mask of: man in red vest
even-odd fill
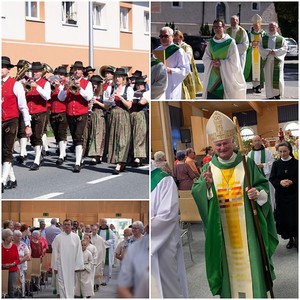
[[[57,167],[58,166],[62,165],[66,157],[67,135],[68,124],[66,114],[66,103],[59,100],[58,97],[59,90],[59,86],[62,85],[61,90],[66,82],[67,71],[65,66],[60,66],[56,70],[56,74],[59,76],[59,80],[55,79],[53,86],[54,87],[51,94],[51,98],[50,102],[51,104],[51,108],[50,123],[54,133],[55,138],[59,148],[59,157],[56,162]]]
[[[31,118],[29,114],[25,96],[25,92],[22,84],[16,81],[16,80],[9,76],[10,69],[14,67],[14,65],[10,63],[10,57],[2,56],[2,128],[2,164],[3,162],[2,171],[2,193],[4,188],[10,189],[17,187],[17,182],[12,168],[14,144],[18,130],[19,118],[19,112],[21,112],[23,117],[26,128],[26,136],[30,137],[32,133],[31,128]]]
[[[33,164],[31,165],[30,170],[35,171],[39,169],[42,158],[42,154],[41,156],[43,142],[42,141],[42,137],[46,120],[47,114],[47,102],[51,97],[51,87],[49,82],[41,77],[44,69],[44,64],[37,62],[33,62],[31,68],[28,70],[32,72],[33,79],[30,83],[30,90],[26,94],[27,103],[29,111],[32,117],[32,129],[31,144],[34,148],[35,152],[35,159]]]
[[[75,153],[76,159],[74,168],[72,172],[79,173],[82,167],[83,141],[83,134],[87,123],[88,111],[88,103],[92,100],[93,96],[93,88],[91,82],[90,82],[83,78],[83,73],[84,69],[82,61],[76,61],[73,66],[74,76],[70,81],[63,86],[60,86],[60,90],[57,98],[61,101],[66,101],[67,111],[67,118],[70,130],[75,148]]]

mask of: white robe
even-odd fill
[[[235,45],[237,45],[237,46],[240,58],[240,62],[241,64],[242,70],[244,70],[246,61],[246,56],[247,50],[249,46],[249,40],[248,35],[245,29],[240,26],[235,27],[231,27],[232,33],[231,37],[234,39],[236,38],[236,34],[239,29],[240,28],[241,28],[243,33],[241,41],[241,43]]]
[[[72,232],[69,235],[63,232],[58,235],[54,238],[52,245],[52,257],[51,266],[53,270],[57,270],[58,292],[61,298],[74,298],[75,272],[75,270],[83,269],[84,264],[81,243],[79,238],[76,234]]]
[[[182,83],[185,78],[190,72],[190,66],[188,57],[183,49],[180,48],[168,58],[166,60],[166,66],[171,69],[171,73],[168,73],[168,83],[166,91],[166,95],[165,99],[171,99],[178,100],[182,99]],[[156,50],[165,50],[164,46],[159,46]]]
[[[75,295],[79,297],[81,296],[84,298],[94,295],[93,287],[92,282],[92,269],[93,259],[92,254],[87,248],[83,253],[84,262],[84,266],[82,271],[76,272],[75,279],[76,277],[75,290]]]
[[[97,259],[95,271],[94,280],[94,284],[98,284],[98,286],[101,282],[100,279],[102,278],[103,274],[103,269],[105,261],[105,242],[103,238],[97,234],[96,235],[92,235],[91,240],[92,244],[96,247],[97,251]]]
[[[157,64],[152,66],[151,67],[151,99],[159,99],[157,100],[165,99],[166,97],[165,91],[166,91],[168,83],[168,78],[166,69],[163,63],[161,62]],[[151,61],[151,62],[155,60],[154,56],[153,58],[152,56]]]
[[[221,64],[220,69],[221,77],[224,88],[224,99],[237,99],[246,100],[246,95],[247,85],[244,78],[243,71],[240,64],[240,60],[238,50],[234,39],[229,47],[227,59],[220,60]],[[203,98],[207,100],[207,90],[210,74],[212,67],[211,63],[213,59],[212,58],[208,45],[205,50],[203,57],[204,68],[203,94]],[[214,38],[212,39],[217,43],[221,43],[230,38],[228,34],[225,34],[222,39],[218,40]]]
[[[263,163],[264,167],[263,169],[266,178],[268,181],[269,179],[272,167],[274,160],[273,154],[267,149],[265,149],[265,163]],[[273,186],[269,180],[269,183],[269,188],[271,204],[274,211],[275,203],[275,190]],[[256,164],[260,164],[261,162],[261,151],[254,151],[254,160]],[[248,157],[251,157],[251,154],[253,150],[252,150],[248,153]]]
[[[94,281],[95,271],[97,263],[98,258],[96,257],[98,257],[98,253],[96,248],[93,244],[89,244],[87,247],[87,250],[91,252],[92,256],[92,259],[91,270],[90,274],[92,287],[94,287]],[[94,292],[93,293],[94,295]]]
[[[106,240],[106,230],[100,230],[100,234],[99,235],[104,239],[105,243],[105,248],[108,249],[109,249],[109,265],[104,265],[103,275],[106,283],[109,281],[109,277],[111,276],[112,272],[112,267],[114,256],[114,252],[115,236],[112,230],[109,229],[109,238],[110,239]],[[104,262],[105,260],[106,252],[104,255]]]
[[[276,33],[275,35],[268,34],[269,39],[268,40],[268,48],[263,48],[262,37],[260,41],[259,48],[260,54],[263,60],[266,60],[264,68],[265,83],[266,97],[271,98],[279,95],[284,98],[284,59],[286,55],[288,48],[286,41],[283,37],[282,47],[275,50],[276,44],[276,37],[280,34]],[[274,61],[274,57],[280,60],[279,69],[280,67],[279,84],[279,89],[273,89],[273,79]],[[273,55],[269,55],[269,50],[273,50],[275,52],[275,56]]]
[[[170,175],[161,180],[151,193],[151,277],[156,279],[158,294],[159,292],[159,298],[179,298],[188,297],[186,274],[181,240],[180,235],[179,220],[178,211],[179,207],[178,202],[178,194],[177,187],[174,180]]]

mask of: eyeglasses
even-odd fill
[[[160,38],[167,38],[171,35],[159,35]]]

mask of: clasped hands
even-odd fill
[[[280,185],[284,187],[288,187],[294,183],[292,181],[288,179],[285,179],[280,181]]]

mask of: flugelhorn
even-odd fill
[[[75,80],[76,79],[72,78],[70,80],[69,89],[72,94],[77,94],[75,93],[79,92],[80,88],[76,85]]]
[[[17,81],[21,80],[31,67],[33,65],[30,62],[26,61],[25,62],[25,63],[23,67],[18,71],[15,77],[16,82]]]

